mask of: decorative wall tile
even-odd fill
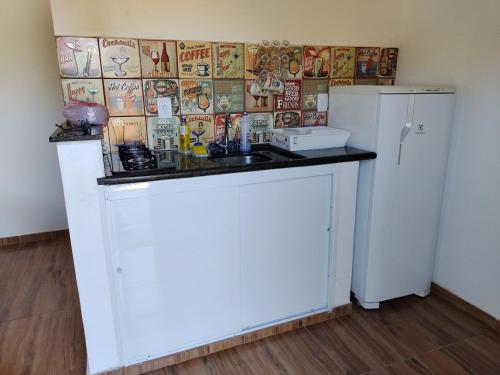
[[[173,150],[178,149],[179,145],[178,129],[180,124],[180,118],[177,116],[167,118],[149,117],[148,116],[147,121],[148,147],[155,150]]]
[[[214,117],[211,115],[190,115],[185,119],[189,125],[190,129],[190,136],[192,146],[199,145],[207,145],[214,141]]]
[[[334,78],[330,80],[330,86],[345,86],[352,85],[354,84],[354,80],[351,78]]]
[[[111,151],[114,152],[118,151],[117,145],[138,141],[145,143],[147,143],[147,134],[145,118],[143,117],[111,117],[108,124],[108,128],[111,147]]]
[[[379,76],[382,77],[395,77],[397,68],[398,48],[383,48],[380,53]]]
[[[393,78],[378,78],[378,85],[395,85],[395,79]]]
[[[251,143],[269,143],[271,138],[271,131],[273,127],[273,113],[251,113],[248,114],[250,126],[250,139]]]
[[[355,76],[358,78],[366,78],[377,77],[378,67],[380,56],[380,48],[376,47],[357,47],[356,50],[356,71]]]
[[[244,45],[241,43],[212,43],[213,52],[213,78],[244,78]]]
[[[177,44],[178,68],[180,78],[212,78],[212,52],[211,43],[207,42],[191,41],[179,41]]]
[[[303,62],[303,51],[302,46],[290,46],[285,49],[288,56],[287,77],[289,79],[298,80],[302,78]]]
[[[294,128],[302,126],[301,117],[301,111],[285,111],[283,112],[274,112],[274,128]]]
[[[323,93],[328,94],[328,80],[303,80],[303,102],[302,106],[303,110],[317,110],[317,102],[318,94]]]
[[[196,80],[180,79],[181,114],[200,114],[213,113],[214,108],[213,105],[213,91],[212,80]]]
[[[331,65],[330,58],[330,47],[310,46],[304,46],[303,59],[303,78],[325,78],[329,77],[330,65]]]
[[[174,41],[150,40],[139,40],[139,45],[141,65],[142,77],[147,78],[169,78],[178,76],[177,65],[176,42]]]
[[[254,89],[251,88],[253,84],[255,89],[256,85],[252,80],[245,80],[245,110],[248,112],[262,112],[273,111],[273,96],[266,90],[262,91],[258,90],[254,94]]]
[[[141,79],[104,79],[104,87],[107,106],[110,116],[135,116],[144,114],[143,97]]]
[[[141,72],[138,40],[132,39],[100,38],[99,41],[100,45],[101,61],[102,69],[104,78],[141,78]]]
[[[311,111],[313,112],[306,111],[308,112],[303,112],[303,127],[322,126],[327,126],[327,112],[321,112]]]
[[[243,114],[230,114],[231,122],[232,126],[228,130],[228,134],[229,140],[239,141],[240,137],[240,122]],[[220,114],[215,116],[215,134],[214,139],[219,142],[223,140],[224,136],[225,128],[225,120],[226,114]]]
[[[101,76],[101,70],[98,43],[97,38],[65,37],[58,37],[56,41],[60,72],[61,77],[82,78],[97,78]]]
[[[356,49],[353,47],[331,47],[331,63],[330,77],[335,78],[353,78],[355,71],[355,65]]]
[[[354,85],[377,85],[378,83],[378,82],[377,78],[357,78],[355,79],[354,80]]]
[[[73,100],[77,100],[89,102],[93,102],[104,105],[104,96],[102,83],[102,79],[62,79],[61,82],[62,82],[63,98],[64,104],[66,104]]]
[[[177,79],[143,79],[143,84],[145,103],[145,111],[146,115],[158,115],[157,98],[162,97],[167,97],[171,98],[172,108],[172,114],[176,115],[180,114],[180,108],[179,83]]]
[[[214,86],[214,99],[215,113],[236,112],[244,112],[244,80],[216,80],[213,82]]]
[[[274,111],[300,110],[302,103],[302,80],[286,80],[284,83],[284,90],[283,94],[277,95],[274,96]]]
[[[259,48],[257,44],[245,44],[244,47],[245,75],[245,79],[253,79],[261,72],[257,70],[258,62],[258,48]]]

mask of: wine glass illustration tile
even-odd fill
[[[62,79],[61,82],[62,83],[63,97],[64,104],[67,104],[71,101],[77,100],[82,101],[92,102],[104,105],[104,92],[102,83],[102,79]]]
[[[207,145],[214,141],[214,119],[213,115],[190,115],[185,119],[189,125],[190,131],[190,137],[191,145]]]
[[[146,115],[158,115],[157,98],[164,97],[170,98],[172,107],[172,114],[176,115],[180,114],[179,83],[177,79],[143,79],[145,102],[145,107]]]
[[[141,79],[105,79],[104,84],[105,94],[107,106],[110,116],[133,116],[144,115],[143,97],[141,83]]]
[[[188,41],[178,41],[177,44],[178,69],[180,78],[212,78],[212,46],[210,42]]]
[[[139,44],[142,75],[145,78],[163,78],[178,77],[177,63],[176,44],[174,41],[151,40],[140,40]]]
[[[181,114],[206,114],[213,113],[214,109],[213,102],[213,87],[212,80],[196,80],[180,79],[181,103]]]
[[[101,63],[104,78],[141,78],[141,69],[139,53],[139,42],[135,39],[126,39],[100,38]]]
[[[101,70],[98,43],[97,38],[63,37],[58,37],[56,41],[57,47],[59,65],[61,78],[99,78],[101,75]]]

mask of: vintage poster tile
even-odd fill
[[[207,42],[193,41],[178,41],[177,44],[178,68],[180,78],[212,78],[212,53],[211,43]]]
[[[248,114],[250,126],[250,139],[251,143],[256,144],[265,143],[269,143],[271,138],[271,131],[273,127],[273,113],[251,113]]]
[[[210,143],[214,141],[214,117],[211,115],[188,115],[186,120],[190,128],[190,138],[192,146],[200,145],[204,145],[206,146]]]
[[[377,77],[378,67],[380,55],[380,48],[376,47],[357,47],[356,50],[356,72],[355,74],[356,78],[368,78]]]
[[[354,80],[354,85],[377,85],[378,83],[378,82],[377,78],[357,78],[355,79]]]
[[[214,99],[215,113],[236,112],[244,112],[244,80],[213,80],[214,88]]]
[[[244,78],[244,45],[240,43],[212,43],[213,52],[213,78]]]
[[[277,95],[274,96],[274,111],[300,110],[302,103],[302,80],[285,80],[284,83],[284,90],[283,94]]]
[[[293,128],[302,127],[301,115],[301,111],[286,111],[282,112],[274,112],[274,128]]]
[[[178,130],[180,123],[180,118],[177,116],[166,118],[148,117],[147,120],[148,148],[155,150],[174,150],[178,149],[179,143]]]
[[[114,152],[118,151],[117,145],[138,141],[147,144],[147,134],[145,118],[143,117],[110,117],[108,124],[108,128],[111,147],[111,151]]]
[[[353,47],[331,47],[331,63],[330,78],[353,78],[355,73],[355,59],[356,49]]]
[[[345,86],[352,85],[354,84],[354,80],[351,78],[332,78],[334,79],[330,79],[330,86]]]
[[[143,84],[145,104],[145,113],[149,116],[154,116],[158,115],[157,98],[162,97],[167,97],[171,98],[172,108],[172,114],[176,115],[180,114],[180,108],[179,83],[177,79],[143,79]]]
[[[266,90],[252,90],[252,85],[256,88],[256,83],[251,80],[245,80],[245,110],[248,112],[264,112],[273,111],[273,95]]]
[[[258,59],[259,51],[259,46],[256,44],[244,44],[244,57],[245,75],[245,79],[252,79],[257,78],[257,75],[261,72],[258,69],[259,63]]]
[[[144,78],[170,78],[178,76],[177,66],[176,45],[176,41],[154,40],[139,40],[141,66],[142,76]]]
[[[288,62],[285,67],[287,75],[286,78],[290,80],[298,80],[302,78],[303,64],[303,53],[302,46],[290,46],[285,48],[285,51],[288,56]]]
[[[380,53],[379,76],[382,77],[395,77],[397,68],[398,48],[382,48]]]
[[[214,108],[213,105],[213,89],[212,80],[201,80],[181,79],[180,81],[181,113],[186,115],[191,114],[200,114],[213,113]]]
[[[102,81],[101,79],[62,79],[61,82],[62,83],[63,97],[64,104],[67,104],[71,101],[76,100],[89,102],[93,102],[104,105],[104,95]]]
[[[57,48],[60,73],[61,77],[72,78],[97,78],[101,76],[101,69],[99,53],[98,40],[94,38],[66,37],[57,37]]]
[[[142,85],[140,79],[104,79],[104,88],[107,106],[110,116],[135,116],[144,114]]]
[[[378,78],[378,85],[388,85],[390,86],[395,85],[395,78]]]
[[[228,134],[230,142],[233,140],[239,142],[240,136],[240,129],[239,124],[243,114],[230,114],[232,127],[228,129]],[[225,114],[220,114],[215,116],[215,135],[214,139],[218,142],[222,141],[224,137],[225,125]]]
[[[99,38],[100,45],[101,61],[103,76],[105,78],[141,78],[141,73],[138,40],[134,39]]]
[[[320,126],[327,126],[327,112],[326,112],[306,111],[308,112],[303,112],[303,126],[305,127]]]
[[[303,65],[303,78],[328,78],[330,69],[330,47],[310,46],[304,46]]]
[[[302,106],[303,110],[317,110],[317,104],[318,94],[328,94],[328,80],[303,80],[303,102]]]

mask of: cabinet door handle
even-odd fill
[[[398,156],[398,164],[399,166],[401,161],[402,147],[404,142],[409,133],[413,123],[414,110],[415,102],[415,95],[410,95],[408,100],[408,104],[406,117],[406,121],[401,131],[400,138]]]

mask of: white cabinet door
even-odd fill
[[[108,217],[112,218],[110,239],[114,270],[118,282],[119,296],[118,301],[120,323],[125,361],[130,364],[204,343],[239,331],[239,282],[238,195],[238,187],[227,187],[154,195],[146,193],[142,196],[108,201]]]
[[[241,278],[242,328],[246,329],[322,309],[327,307],[329,229],[330,225],[332,175],[325,175],[242,186],[240,190],[241,260]]]

